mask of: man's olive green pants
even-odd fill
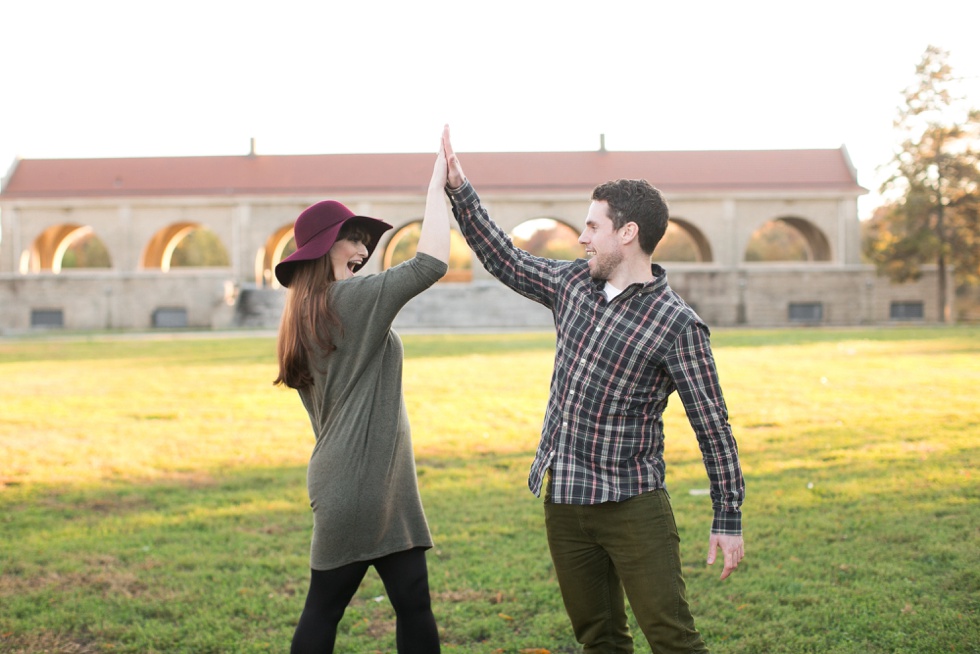
[[[548,541],[564,603],[576,637],[588,653],[621,653],[634,651],[625,608],[624,591],[639,625],[655,654],[704,653],[708,651],[695,626],[686,597],[685,583],[682,577],[678,535],[667,493],[662,490],[644,493],[624,501],[590,505],[555,504],[550,502],[550,473],[546,485],[544,509]]]

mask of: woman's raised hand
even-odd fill
[[[443,189],[447,183],[448,167],[444,144],[448,136],[448,125],[444,126],[442,140],[439,146],[430,184],[430,188],[434,188]]]

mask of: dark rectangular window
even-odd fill
[[[893,320],[920,320],[924,318],[924,303],[920,301],[895,301],[890,304],[890,318]]]
[[[153,327],[158,328],[186,328],[188,325],[187,312],[185,308],[181,307],[159,307],[153,313]]]
[[[810,303],[790,303],[789,308],[789,320],[792,322],[818,322],[822,321],[822,303],[818,302],[812,302]]]
[[[64,327],[64,319],[63,310],[59,309],[32,309],[31,314],[31,327],[58,328]]]

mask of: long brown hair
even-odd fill
[[[294,389],[302,389],[311,386],[314,380],[310,364],[317,352],[326,358],[337,348],[331,335],[332,329],[342,333],[343,325],[330,300],[331,287],[335,280],[329,252],[320,258],[302,263],[295,268],[287,293],[278,333],[277,346],[279,373],[273,385],[285,385]],[[337,240],[348,240],[367,244],[371,238],[365,229],[355,224],[345,223],[338,235]]]

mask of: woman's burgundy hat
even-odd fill
[[[367,230],[371,237],[367,247],[368,254],[362,263],[354,267],[354,272],[358,271],[372,254],[382,234],[393,227],[383,221],[369,217],[356,215],[345,206],[337,201],[329,200],[319,202],[305,209],[296,220],[294,227],[294,236],[297,247],[296,251],[276,265],[275,274],[282,287],[288,287],[297,266],[304,261],[316,260],[328,253],[335,242],[342,226],[349,220],[356,221]]]

